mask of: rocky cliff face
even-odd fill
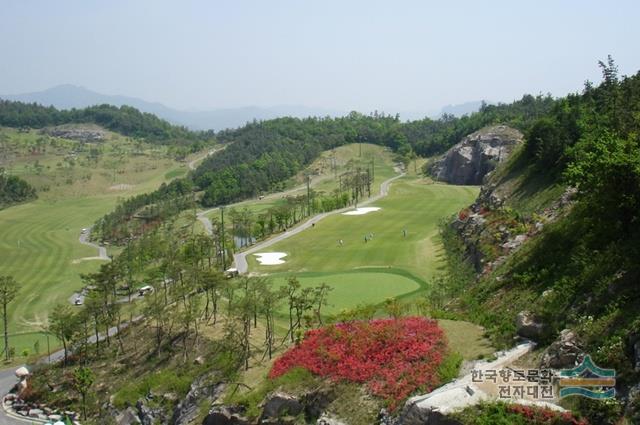
[[[481,185],[485,175],[494,169],[498,163],[503,162],[523,140],[523,135],[518,130],[502,125],[484,128],[467,136],[459,143],[453,147],[439,160],[430,167],[430,174],[437,180],[459,185]]]

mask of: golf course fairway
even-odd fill
[[[438,228],[440,222],[471,203],[478,194],[478,187],[435,184],[427,180],[405,177],[393,183],[389,195],[371,205],[381,209],[361,215],[348,215],[336,214],[326,218],[313,227],[270,246],[267,251],[287,253],[283,264],[273,265],[259,265],[254,255],[248,256],[249,271],[267,274],[271,273],[338,272],[356,271],[360,268],[391,268],[405,271],[420,281],[425,282],[436,273],[443,264]],[[352,301],[355,305],[360,303],[358,292]],[[371,291],[377,291],[375,282],[371,281]],[[349,278],[353,280],[358,275],[349,273]],[[383,276],[370,276],[374,280]]]

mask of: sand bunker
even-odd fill
[[[285,261],[281,259],[288,254],[281,252],[269,252],[267,253],[259,253],[253,254],[257,257],[257,261],[262,265],[277,265],[285,263]]]
[[[110,187],[109,190],[119,191],[123,191],[128,190],[133,188],[135,186],[128,184],[117,184]]]
[[[344,215],[348,215],[352,216],[353,215],[362,215],[366,214],[370,212],[374,212],[379,210],[382,208],[376,207],[361,207],[363,208],[358,208],[354,210],[343,213],[341,214]]]

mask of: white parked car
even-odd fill
[[[153,292],[154,288],[152,286],[148,285],[141,287],[138,291],[140,296],[143,296],[148,293]]]

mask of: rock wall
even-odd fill
[[[431,165],[429,171],[434,179],[454,184],[465,185],[478,185],[482,184],[484,176],[494,169],[498,163],[503,162],[523,140],[523,135],[518,130],[502,125],[484,128],[467,136],[459,143],[453,147],[440,159]]]

